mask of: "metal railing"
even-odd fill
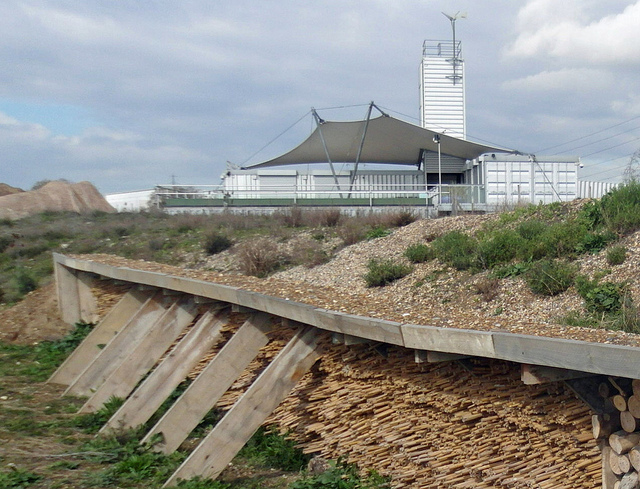
[[[486,200],[485,185],[431,185],[425,186],[417,184],[357,184],[351,189],[332,185],[297,186],[293,185],[230,186],[216,185],[164,185],[156,187],[156,196],[160,203],[170,199],[190,199],[224,201],[231,203],[235,200],[250,200],[289,199],[294,204],[307,200],[335,199],[347,205],[357,201],[367,200],[372,206],[377,199],[404,199],[423,200],[425,205],[465,205],[484,204]]]

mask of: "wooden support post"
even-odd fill
[[[95,280],[96,282],[95,274],[79,271],[76,272],[78,289],[79,305],[80,321],[87,323],[95,323],[98,321],[97,308],[97,302],[92,290]]]
[[[431,351],[427,351],[427,363],[434,363],[447,362],[467,359],[471,356],[450,353],[444,352]]]
[[[162,316],[169,304],[168,300],[162,297],[161,292],[157,292],[148,299],[100,352],[97,356],[69,386],[64,394],[69,394],[83,396],[88,395],[95,391],[119,365],[121,361],[131,353],[150,327]]]
[[[117,367],[102,384],[80,410],[80,413],[95,412],[111,397],[126,398],[134,389],[138,383],[153,367],[188,325],[192,323],[198,312],[198,307],[187,297],[176,300],[157,322],[150,327],[147,332],[131,353],[119,363]]]
[[[212,408],[221,397],[257,355],[261,347],[265,346],[269,342],[266,334],[270,328],[269,322],[270,316],[262,313],[250,316],[234,335],[205,368],[181,396],[150,431],[141,442],[145,443],[150,442],[157,434],[162,433],[163,441],[156,445],[157,449],[168,454],[176,450],[189,434]]]
[[[71,384],[96,357],[106,345],[141,307],[151,294],[138,291],[134,289],[126,293],[116,305],[90,333],[83,341],[69,356],[65,361],[52,375],[47,382],[67,385]]]
[[[594,375],[590,373],[566,369],[552,367],[548,367],[536,365],[522,364],[521,367],[521,381],[526,385],[531,385],[542,384],[564,380],[568,380],[592,376]]]
[[[168,487],[175,484],[181,479],[189,479],[195,476],[215,479],[253,434],[312,366],[320,356],[317,330],[312,327],[300,329],[297,333],[220,421],[162,487]]]
[[[432,351],[418,350],[414,350],[414,363],[436,363],[454,361],[469,358],[469,356],[443,352]]]
[[[602,470],[601,474],[602,482],[602,489],[613,489],[615,483],[618,479],[612,470],[609,464],[610,457],[612,450],[604,440],[599,443],[601,453],[602,465]]]
[[[63,321],[69,324],[75,324],[81,320],[80,309],[80,300],[78,288],[78,279],[75,271],[55,261],[54,271],[56,284],[58,306]]]
[[[216,315],[216,310],[210,310],[205,313],[162,362],[133,393],[101,430],[101,432],[124,429],[133,428],[146,422],[184,379],[200,360],[221,337],[221,330],[228,320],[228,314]]]
[[[331,340],[332,344],[336,345],[343,344],[345,343],[345,339],[344,337],[345,335],[341,333],[334,332],[332,333],[331,334]]]
[[[349,334],[345,334],[343,335],[344,339],[344,343],[347,347],[348,346],[367,343],[371,343],[371,340],[364,338],[359,337],[350,335]]]

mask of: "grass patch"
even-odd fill
[[[417,244],[410,245],[405,251],[404,255],[410,262],[415,263],[423,263],[431,260],[436,256],[432,250],[428,245],[421,243],[415,243]]]
[[[531,291],[540,295],[552,296],[557,295],[565,291],[573,285],[577,269],[574,265],[557,260],[541,260],[525,274],[525,278]]]
[[[291,489],[379,489],[391,488],[389,479],[383,477],[376,472],[372,471],[365,475],[361,475],[358,469],[355,465],[351,465],[340,462],[335,463],[331,462],[330,468],[321,474],[314,476],[307,476],[301,480],[295,482],[288,487]]]
[[[366,283],[367,287],[379,287],[387,285],[409,274],[412,270],[411,266],[395,262],[392,260],[383,260],[371,259],[367,265],[367,272],[363,277]]]
[[[300,450],[296,448],[295,443],[290,439],[278,432],[275,427],[266,428],[261,426],[243,448],[239,455],[247,460],[251,463],[266,467],[292,472],[299,472],[305,468],[311,457],[305,454]]]

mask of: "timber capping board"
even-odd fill
[[[342,313],[234,287],[205,281],[122,267],[117,267],[54,253],[53,258],[56,265],[79,271],[88,272],[119,281],[142,284],[230,303],[313,326],[325,330],[373,341],[391,344],[413,349],[483,357],[613,376],[632,378],[640,378],[640,348],[549,337],[410,324]]]

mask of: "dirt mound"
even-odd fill
[[[9,185],[4,183],[0,183],[0,197],[2,196],[25,192],[23,190]]]
[[[19,219],[47,211],[69,211],[83,214],[94,211],[115,212],[115,210],[90,182],[83,182],[72,184],[60,181],[52,181],[37,190],[15,193],[8,195],[0,196],[0,218]]]
[[[55,284],[53,282],[28,294],[22,301],[11,308],[0,311],[0,341],[28,344],[39,341],[50,339],[56,339],[67,333],[72,328],[63,322],[58,311]]]

